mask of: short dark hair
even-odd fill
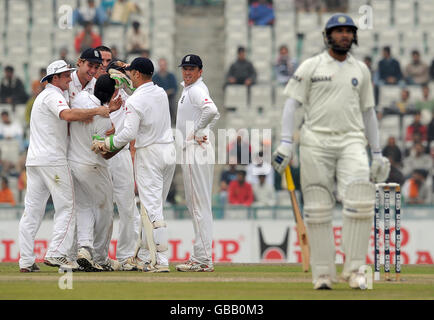
[[[8,65],[7,65],[4,70],[7,72],[9,71],[10,72],[14,72],[14,68],[12,66]]]
[[[1,112],[1,116],[5,115],[9,116],[9,112],[5,110]]]
[[[243,46],[239,46],[237,50],[238,53],[245,52],[245,48]]]
[[[383,51],[385,51],[390,54],[391,53],[391,49],[390,46],[384,46],[383,49]]]
[[[99,51],[109,52],[112,53],[111,49],[109,47],[102,45],[95,48],[95,49]]]
[[[116,83],[114,79],[110,78],[110,74],[102,74],[97,80],[95,84],[94,91],[94,95],[99,99],[102,104],[109,102],[115,91],[115,87]]]

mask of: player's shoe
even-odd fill
[[[349,286],[353,289],[363,289],[361,290],[367,289],[367,278],[365,274],[354,271],[355,272],[352,272],[348,280],[348,282]]]
[[[169,268],[170,267],[165,265],[161,265],[155,264],[157,265],[152,265],[149,263],[145,263],[142,269],[140,269],[144,272],[155,273],[166,273],[170,272]]]
[[[53,267],[57,267],[61,269],[67,270],[71,270],[73,271],[77,269],[77,267],[75,263],[69,261],[64,257],[45,257],[44,262],[45,265]]]
[[[322,275],[318,277],[314,284],[314,289],[317,290],[331,290],[332,288],[332,281],[330,276],[328,275]]]
[[[120,262],[120,271],[138,271],[139,269],[139,264],[141,268],[142,269],[144,265],[144,262],[140,259],[137,257],[130,257]]]
[[[20,268],[20,272],[24,273],[35,272],[39,272],[40,270],[40,269],[35,262],[33,265],[32,263],[32,265],[28,267]]]
[[[191,260],[190,260],[183,264],[179,264],[176,266],[176,270],[182,272],[213,272],[215,268],[211,265],[204,264]]]
[[[104,270],[100,265],[93,261],[92,257],[90,253],[86,248],[83,247],[78,250],[77,261],[78,265],[86,272],[97,272],[104,271]]]
[[[121,264],[116,260],[108,258],[104,264],[99,264],[103,269],[103,271],[120,271],[121,269]]]

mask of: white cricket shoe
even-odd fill
[[[68,261],[66,257],[60,257],[45,257],[44,262],[45,265],[53,267],[57,267],[61,269],[67,270],[71,270],[73,271],[77,269],[77,265],[72,262]]]
[[[144,263],[142,260],[137,257],[130,257],[120,262],[120,270],[123,271],[138,271],[139,269],[142,270]],[[140,265],[140,269],[139,267]]]
[[[86,248],[82,247],[78,250],[77,261],[78,264],[84,271],[89,272],[97,272],[104,271],[104,268],[95,262],[94,262],[90,253]]]
[[[169,266],[164,265],[160,265],[156,264],[157,265],[152,265],[149,263],[145,263],[143,269],[140,269],[144,272],[155,273],[166,273],[170,272]]]
[[[330,276],[328,275],[322,275],[315,281],[314,285],[314,289],[317,290],[331,290],[332,288],[332,281]]]
[[[183,264],[179,264],[176,266],[176,270],[182,272],[213,272],[215,268],[211,265],[204,264],[190,260]]]
[[[348,280],[348,282],[349,286],[353,289],[359,289],[363,290],[367,289],[367,278],[365,274],[354,271],[355,272],[352,272]]]

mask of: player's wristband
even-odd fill
[[[114,135],[111,135],[105,138],[105,143],[106,147],[110,150],[110,152],[116,151],[119,149],[114,146]]]

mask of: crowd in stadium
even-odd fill
[[[395,47],[385,45],[382,49],[382,58],[374,65],[372,56],[366,56],[364,60],[370,69],[376,96],[378,120],[397,119],[398,128],[397,135],[390,134],[384,141],[383,155],[389,158],[392,168],[388,181],[400,183],[403,187],[403,195],[407,203],[418,204],[434,204],[434,96],[432,91],[434,79],[434,56],[431,62],[422,60],[420,51],[412,49],[410,62],[403,64],[394,55]],[[25,81],[15,74],[14,65],[3,65],[0,93],[0,103],[12,107],[1,112],[0,141],[13,140],[18,141],[19,155],[15,160],[6,156],[2,146],[0,161],[0,173],[2,177],[2,184],[0,192],[0,203],[8,203],[12,206],[23,203],[26,185],[25,162],[28,143],[28,129],[33,101],[44,88],[45,83],[39,83],[39,79],[45,75],[45,69],[41,69],[37,78],[31,80],[30,85],[26,86]],[[89,47],[95,47],[102,44],[102,27],[108,24],[118,24],[128,26],[125,48],[121,50],[125,55],[116,56],[116,47],[111,47],[115,57],[125,59],[129,53],[146,57],[150,56],[149,40],[139,21],[131,21],[130,15],[141,10],[134,1],[122,0],[102,0],[97,7],[94,0],[87,0],[74,10],[73,23],[81,28],[74,38],[75,53],[62,46],[58,53],[58,58],[74,64],[74,55]],[[271,206],[278,204],[277,194],[282,188],[281,178],[274,171],[269,163],[253,164],[251,160],[255,157],[262,159],[261,153],[250,154],[250,146],[246,145],[249,152],[248,162],[227,165],[222,169],[218,190],[214,190],[216,205]],[[225,85],[240,84],[250,86],[256,83],[257,71],[248,57],[248,50],[241,44],[236,48],[237,56],[226,72]],[[278,49],[273,67],[273,82],[283,87],[299,65],[295,53],[296,49],[282,44]],[[178,88],[175,71],[169,69],[167,60],[160,59],[153,62],[157,69],[153,81],[165,89],[169,97],[173,125],[176,118],[176,97]],[[272,25],[274,21],[274,11],[271,1],[252,1],[250,4],[249,25]],[[346,10],[349,1],[312,1],[295,1],[297,11]],[[394,95],[387,105],[381,104],[381,95],[388,87],[399,88],[399,93]],[[25,121],[21,122],[14,118],[16,108],[25,108]],[[174,186],[168,200],[173,204],[182,202]],[[239,150],[244,142],[240,138],[231,145],[235,150]],[[294,176],[298,186],[297,163],[294,163]],[[17,182],[12,186],[8,186],[11,179]],[[416,100],[411,98],[414,93],[420,98]]]

